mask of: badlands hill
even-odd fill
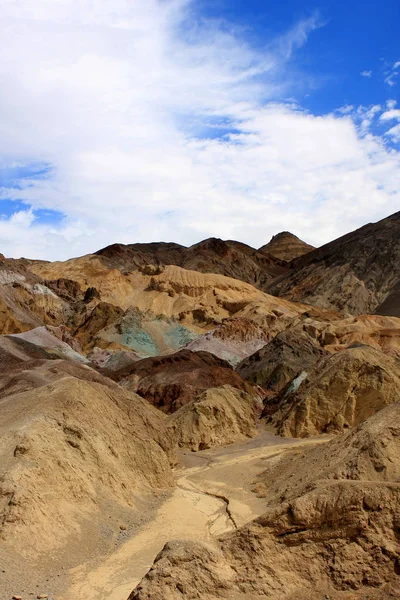
[[[314,247],[306,243],[290,232],[285,231],[273,236],[270,242],[259,248],[259,251],[273,256],[276,258],[290,262],[291,261],[315,249]]]
[[[210,239],[188,248],[172,243],[113,245],[93,254],[60,262],[0,258],[0,530],[1,579],[7,599],[20,590],[23,600],[47,579],[54,597],[117,600],[135,599],[262,598],[318,600],[325,595],[335,600],[396,597],[400,555],[397,538],[399,465],[396,456],[400,384],[399,251],[400,218],[398,213],[315,250],[291,234],[281,233],[259,251],[238,242]],[[173,542],[176,532],[182,532],[185,541]]]
[[[292,261],[290,271],[273,282],[268,288],[268,292],[290,299],[324,307],[335,308],[353,314],[373,313],[392,316],[400,316],[399,293],[400,269],[400,211],[383,220],[363,227]]]
[[[272,419],[283,435],[299,437],[342,431],[354,427],[389,404],[399,401],[400,379],[400,360],[389,356],[371,347],[357,344],[336,354],[328,355],[313,365],[304,375],[298,386],[290,385],[274,402],[279,404],[272,412],[266,402],[265,413],[273,413]]]
[[[171,413],[196,399],[198,395],[207,389],[227,385],[254,395],[253,387],[244,381],[233,369],[230,364],[210,353],[202,351],[194,352],[184,349],[176,353],[137,361],[130,365],[110,374],[113,379],[119,382],[121,386],[135,392],[152,404],[164,412]]]
[[[115,244],[98,251],[97,254],[108,267],[115,267],[129,271],[136,269],[142,269],[149,265],[175,265],[186,269],[198,271],[204,273],[213,273],[227,276],[244,281],[262,289],[269,280],[287,271],[286,262],[266,252],[259,251],[243,243],[215,238],[210,238],[188,248],[177,244],[169,243],[134,244],[129,245]]]

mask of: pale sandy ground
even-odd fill
[[[70,572],[70,585],[57,600],[125,600],[151,566],[157,554],[168,540],[177,539],[202,540],[211,543],[216,536],[239,527],[263,512],[264,502],[251,491],[251,482],[257,474],[265,468],[265,461],[294,447],[317,442],[316,440],[284,440],[264,431],[256,439],[213,451],[205,451],[194,454],[186,453],[182,455],[183,467],[177,470],[177,486],[173,493],[160,507],[153,518],[134,536],[108,556],[89,562]],[[328,441],[325,435],[319,442]]]

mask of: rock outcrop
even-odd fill
[[[278,428],[279,433],[286,436],[302,437],[324,433],[339,432],[357,425],[391,403],[400,401],[400,360],[388,356],[368,346],[356,345],[338,353],[324,358],[313,367],[296,391],[291,386],[283,391],[278,399],[273,400],[274,411],[269,410],[268,401],[265,406],[266,413],[272,415],[271,420]]]
[[[179,447],[197,451],[241,441],[255,436],[257,432],[256,426],[257,406],[254,395],[250,395],[229,385],[225,385],[221,387],[209,388],[201,394],[193,401],[185,405],[168,418],[168,426],[173,433],[173,437]]]
[[[259,251],[270,255],[282,260],[289,262],[315,249],[314,247],[306,243],[290,232],[285,231],[277,234],[271,238],[270,242],[259,248]]]
[[[295,328],[278,333],[271,341],[256,352],[241,362],[236,368],[237,372],[246,380],[265,389],[269,392],[277,393],[295,378],[304,373],[305,377],[315,363],[326,354],[319,344],[304,331]]]
[[[108,373],[107,368],[104,372],[117,381],[125,388],[135,392],[159,409],[167,413],[172,413],[193,400],[205,390],[219,386],[228,385],[253,395],[255,393],[252,386],[244,381],[232,368],[230,364],[207,352],[192,352],[188,350],[182,350],[173,354],[140,360],[119,370]]]
[[[252,354],[258,349],[263,347],[270,338],[272,328],[262,327],[250,319],[242,317],[225,319],[218,327],[198,337],[186,345],[185,348],[192,351],[207,351],[235,365],[242,359]]]

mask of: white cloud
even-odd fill
[[[387,131],[386,134],[392,137],[396,142],[400,142],[400,124],[398,124]]]
[[[173,240],[189,244],[208,236],[240,239],[258,247],[281,229],[290,229],[313,244],[321,244],[367,221],[377,219],[399,208],[400,170],[399,155],[371,133],[371,125],[383,109],[379,106],[343,109],[335,115],[312,116],[295,104],[276,104],[274,98],[294,95],[296,77],[290,77],[290,61],[295,51],[320,24],[317,15],[303,21],[277,40],[270,40],[262,51],[252,48],[240,32],[227,25],[194,18],[196,3],[188,0],[96,0],[87,4],[76,0],[2,0],[0,14],[4,24],[0,57],[0,164],[45,163],[53,167],[46,179],[24,179],[16,189],[2,189],[1,197],[21,199],[34,208],[0,221],[0,253],[55,259],[91,252],[109,243],[160,240]],[[55,209],[67,215],[59,225],[39,224],[34,217],[37,208]]]
[[[372,72],[371,70],[367,71],[369,70],[365,70],[361,72],[360,75],[367,78],[371,78],[372,76]]]
[[[380,115],[380,120],[384,120],[385,121],[387,120],[400,119],[400,110],[398,109],[393,109],[386,111]]]
[[[396,61],[390,69],[385,73],[386,77],[385,78],[385,82],[391,87],[395,86],[398,81],[399,72],[400,66],[400,61]]]

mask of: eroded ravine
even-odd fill
[[[293,447],[309,443],[304,441],[284,440],[270,436],[264,445],[257,446],[253,441],[195,455],[187,455],[188,462],[197,465],[184,467],[177,472],[176,486],[170,497],[161,505],[156,514],[135,536],[128,540],[111,554],[101,559],[84,564],[70,573],[72,583],[62,596],[61,600],[81,599],[90,600],[125,600],[149,569],[158,553],[167,541],[177,539],[204,541],[212,544],[217,536],[235,529],[263,513],[264,502],[251,491],[251,481],[265,466],[264,461]]]

